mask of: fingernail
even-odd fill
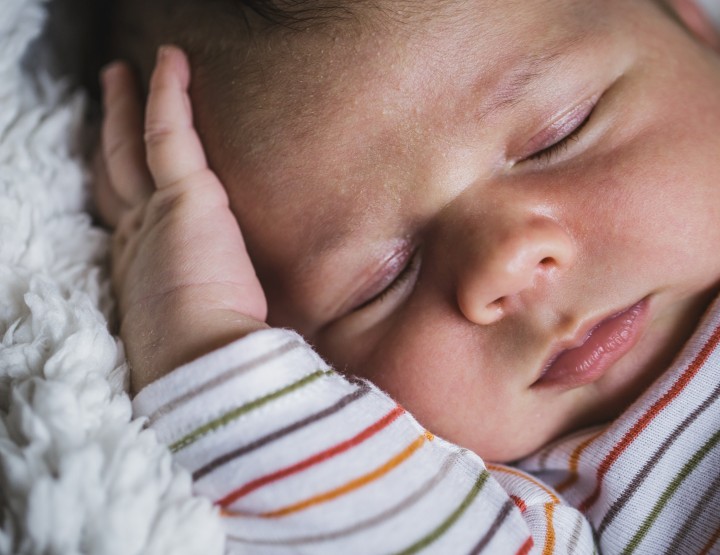
[[[170,52],[170,47],[166,45],[163,45],[158,48],[157,59],[158,64],[161,60],[165,60],[168,56]]]

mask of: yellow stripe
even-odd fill
[[[560,504],[560,500],[548,487],[531,477],[514,469],[502,466],[487,464],[488,470],[499,472],[503,472],[523,479],[535,485],[548,494],[552,502],[544,504],[544,510],[546,518],[546,539],[543,551],[543,555],[551,555],[554,551],[556,539],[553,523],[553,515],[555,506]]]
[[[546,539],[543,551],[543,555],[552,555],[555,547],[555,534],[553,524],[553,515],[555,504],[551,503],[545,504],[546,528]]]
[[[532,483],[548,494],[551,499],[553,504],[560,504],[560,500],[548,487],[531,477],[525,474],[510,468],[491,464],[487,464],[486,466],[488,470],[510,474],[524,479]]]
[[[567,478],[560,484],[556,486],[556,490],[561,493],[562,493],[577,482],[579,475],[578,471],[579,467],[579,462],[582,455],[589,448],[591,444],[603,434],[605,430],[600,430],[582,442],[575,448],[571,454],[568,462],[570,472]]]
[[[337,488],[302,501],[273,511],[264,513],[258,516],[269,518],[277,518],[301,511],[308,508],[331,500],[346,494],[367,484],[383,476],[399,465],[407,459],[424,444],[425,441],[431,441],[435,438],[431,433],[426,431],[401,452],[376,469],[345,484]]]

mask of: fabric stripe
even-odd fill
[[[596,475],[596,485],[594,491],[580,504],[579,510],[586,514],[599,498],[604,478],[610,468],[648,425],[663,410],[680,394],[695,376],[720,341],[720,325],[714,331],[708,341],[680,377],[666,393],[659,399],[652,406],[633,426],[625,435],[612,449],[599,466]]]
[[[406,411],[397,404],[394,409],[350,439],[344,441],[288,467],[283,468],[272,473],[255,479],[236,489],[221,499],[214,503],[224,508],[251,492],[271,483],[308,469],[315,465],[328,460],[360,444],[388,426]],[[227,514],[233,514],[229,510]]]
[[[512,468],[508,467],[491,464],[487,464],[486,466],[489,471],[505,473],[519,477],[533,484],[549,495],[553,504],[559,504],[560,502],[559,498],[554,493],[554,492],[545,485],[534,478]]]
[[[217,418],[197,428],[169,446],[170,451],[175,453],[187,447],[204,436],[242,416],[247,414],[260,407],[306,386],[320,378],[335,373],[331,370],[319,370],[281,389],[229,411]]]
[[[555,504],[553,503],[546,503],[544,507],[546,519],[546,539],[543,551],[543,555],[552,555],[553,551],[554,551],[556,538],[553,523],[553,519]]]
[[[540,471],[548,469],[548,462],[551,456],[557,453],[558,450],[563,449],[570,443],[574,443],[578,438],[586,436],[592,432],[592,428],[584,428],[574,432],[563,436],[551,442],[546,446],[542,447],[539,453],[536,457],[535,467]],[[600,434],[601,432],[605,431],[606,425],[601,425],[596,433]],[[553,471],[558,469],[552,467]]]
[[[700,554],[701,555],[709,555],[714,546],[717,544],[720,539],[720,526],[718,528],[708,542],[704,547]]]
[[[562,493],[575,484],[579,477],[579,461],[582,455],[602,434],[605,430],[601,430],[580,443],[572,452],[569,459],[569,468],[570,474],[566,479],[555,488],[558,493]]]
[[[354,534],[381,524],[409,509],[427,495],[431,493],[434,488],[444,480],[457,461],[467,450],[461,449],[451,454],[446,458],[438,472],[408,496],[395,505],[372,517],[348,527],[335,531],[314,535],[291,538],[281,540],[244,538],[228,535],[229,539],[243,543],[258,545],[284,545],[291,546],[335,540],[341,537]]]
[[[338,402],[327,408],[271,433],[237,449],[218,457],[197,470],[192,475],[194,482],[212,472],[218,468],[235,460],[253,451],[266,446],[279,439],[335,414],[347,406],[365,396],[370,390],[370,386],[363,382],[356,390],[340,399]]]
[[[431,433],[426,431],[397,455],[393,457],[384,464],[371,472],[350,481],[342,486],[300,502],[272,511],[258,515],[263,518],[278,518],[286,516],[332,500],[347,494],[364,486],[380,478],[403,463],[408,459],[427,441],[431,441],[435,438]]]
[[[523,513],[527,510],[527,506],[525,502],[522,499],[515,495],[510,495],[511,500],[512,500],[522,513]]]
[[[683,482],[692,472],[709,452],[717,445],[720,440],[720,429],[697,451],[692,456],[663,492],[648,516],[623,551],[623,555],[628,555],[634,552],[642,540],[647,534],[656,520],[671,498]]]
[[[547,464],[550,457],[555,451],[558,446],[562,444],[561,442],[557,442],[557,444],[551,447],[545,448],[538,460],[538,465],[539,469],[543,470],[547,468]]]
[[[510,513],[514,505],[513,501],[509,499],[504,503],[489,529],[470,553],[470,555],[477,555],[483,551],[492,540],[502,524]]]
[[[229,370],[196,388],[170,401],[159,408],[149,416],[147,421],[144,426],[148,427],[155,423],[158,419],[177,409],[199,395],[216,388],[241,375],[271,362],[275,359],[296,349],[303,345],[301,341],[294,340],[277,347],[276,349]]]
[[[486,470],[482,470],[473,486],[457,508],[436,528],[417,542],[394,555],[410,555],[418,552],[425,548],[443,536],[464,513],[481,491],[490,476]]]
[[[548,494],[552,502],[545,504],[544,508],[546,520],[546,539],[543,551],[543,555],[551,554],[554,549],[556,537],[553,522],[554,506],[560,504],[560,500],[555,493],[542,483],[531,477],[512,468],[490,464],[487,465],[488,470],[510,474],[521,478],[531,483],[539,488],[543,491]]]
[[[679,531],[676,535],[667,551],[669,553],[680,553],[681,546],[683,545],[694,524],[701,520],[703,514],[705,514],[711,501],[713,496],[718,493],[720,486],[720,473],[719,473],[694,508],[692,512],[687,518]]]
[[[534,546],[534,541],[532,537],[529,537],[526,541],[521,547],[518,551],[516,555],[527,555]]]
[[[643,466],[641,470],[637,473],[618,499],[614,502],[603,518],[600,525],[597,530],[597,535],[599,538],[603,534],[632,497],[637,491],[666,452],[697,418],[706,410],[715,403],[720,395],[720,384],[718,384],[711,394],[677,426],[648,460]]]
[[[580,540],[580,535],[585,521],[581,513],[577,513],[576,519],[576,523],[571,534],[570,541],[568,542],[567,551],[568,555],[574,555]]]

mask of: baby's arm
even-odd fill
[[[433,436],[389,397],[367,382],[349,380],[332,371],[297,334],[283,330],[264,329],[265,301],[222,186],[208,167],[193,126],[187,89],[190,72],[182,52],[166,48],[151,81],[143,143],[142,118],[135,99],[131,76],[126,66],[116,66],[105,75],[106,107],[104,141],[107,175],[97,194],[104,218],[117,224],[113,253],[113,273],[125,341],[133,372],[135,413],[143,416],[194,477],[196,491],[212,499],[221,509],[229,539],[238,552],[259,553],[467,553],[520,554],[539,547],[548,553],[592,553],[592,537],[587,521],[545,487],[518,471],[501,467],[490,472],[476,455]]]

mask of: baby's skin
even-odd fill
[[[654,0],[472,2],[421,4],[433,15],[362,28],[368,33],[304,33],[291,50],[271,49],[273,60],[247,58],[252,63],[276,62],[262,86],[268,95],[259,102],[245,93],[242,69],[216,84],[202,65],[191,66],[182,49],[160,48],[144,115],[133,74],[124,63],[113,63],[103,74],[106,112],[97,196],[101,216],[114,228],[113,278],[134,393],[180,365],[270,324],[299,330],[336,368],[370,379],[408,409],[428,430],[494,461],[513,461],[566,433],[615,418],[667,368],[720,288],[720,162],[720,38],[691,0],[674,0],[679,22]]]
[[[187,59],[179,48],[165,47],[159,50],[157,64],[150,85],[145,117],[137,95],[137,84],[129,67],[121,62],[112,63],[102,73],[105,115],[102,131],[102,153],[96,185],[97,204],[103,218],[115,228],[112,245],[112,281],[117,297],[121,334],[125,343],[131,374],[131,390],[136,393],[146,385],[180,365],[254,331],[266,327],[266,300],[247,253],[239,226],[229,207],[225,190],[207,164],[202,146],[193,126],[191,105],[187,93],[190,75]]]

